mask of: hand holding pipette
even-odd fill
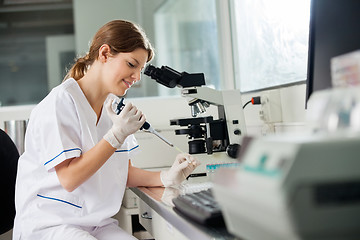
[[[157,132],[148,122],[145,122],[140,129],[141,130],[152,133],[158,137],[170,146],[175,148],[175,149],[181,153],[186,153],[170,142],[164,137]],[[124,102],[124,98],[121,98],[119,102],[118,99],[114,99],[112,104],[114,110],[117,115],[121,112],[125,105],[123,102]],[[191,163],[194,165],[196,164],[192,162],[189,157],[186,157],[186,159],[189,164]]]
[[[145,121],[145,123],[141,126],[140,130],[143,130],[152,133],[158,137],[166,143],[172,147],[175,146],[167,140],[167,139],[162,136],[153,128],[152,127],[149,123]],[[117,99],[114,100],[112,104],[113,105],[113,109],[115,109],[115,113],[118,115],[121,112],[125,105],[123,102],[124,100],[124,98],[121,98],[120,102],[117,101]]]
[[[109,117],[113,123],[111,129],[104,135],[104,139],[113,147],[117,149],[121,146],[127,137],[132,134],[139,130],[139,129],[145,122],[145,117],[140,110],[139,112],[136,107],[131,104],[126,105],[125,107],[121,109],[121,114],[117,115],[113,110],[111,100],[105,104],[105,107]]]

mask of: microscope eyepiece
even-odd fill
[[[157,73],[157,69],[160,69],[158,68],[157,68],[152,65],[149,65],[145,68],[144,73],[144,74],[151,77],[152,78],[157,78],[156,73]]]
[[[153,78],[157,82],[169,88],[173,88],[177,86],[181,87],[185,87],[200,86],[205,85],[205,80],[204,75],[203,73],[199,73],[191,74],[184,72],[181,73],[167,66],[163,66],[160,68],[158,68],[154,66],[149,64],[145,69],[144,74],[151,77],[152,80]]]
[[[151,78],[155,80],[159,83],[169,88],[173,88],[178,85],[178,80],[182,77],[181,73],[178,72],[166,66],[162,66],[161,68],[158,68],[152,65],[148,65],[145,69],[144,74],[151,77]]]

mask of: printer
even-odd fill
[[[232,233],[244,239],[289,240],[295,239],[318,240],[324,239],[329,240],[360,239],[360,136],[338,133],[334,134],[325,133],[321,134],[297,136],[291,135],[281,135],[253,138],[242,155],[238,159],[242,165],[237,169],[221,169],[215,174],[214,183],[214,195],[222,208],[227,228]]]

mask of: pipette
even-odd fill
[[[152,133],[158,137],[170,146],[175,148],[175,149],[181,153],[186,153],[170,142],[164,137],[157,132],[148,122],[145,122],[141,128],[139,129],[142,130]],[[115,112],[118,116],[125,105],[123,102],[125,98],[121,98],[120,101],[121,102],[117,102],[118,99],[115,99],[112,104],[113,105],[113,109],[115,109]],[[192,162],[187,156],[186,159],[188,163],[192,163]]]
[[[148,122],[145,122],[140,130],[142,129],[142,128],[146,130],[143,130],[151,133],[152,133],[158,137],[170,146],[173,147],[175,146],[164,137],[161,135],[153,128],[151,126]]]
[[[170,146],[173,147],[175,146],[164,137],[157,132],[148,122],[145,122],[141,128],[139,129],[144,131],[152,133],[158,137]],[[120,114],[121,111],[125,105],[123,102],[124,100],[124,98],[121,98],[120,102],[117,102],[118,99],[115,99],[112,104],[113,105],[113,109],[115,109],[115,112],[117,115]]]

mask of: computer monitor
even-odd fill
[[[360,49],[360,0],[312,0],[311,4],[310,23],[309,46],[308,71],[307,78],[307,84],[306,99],[308,100],[311,94],[315,91],[331,88],[331,69],[330,64],[331,58],[340,55]]]

